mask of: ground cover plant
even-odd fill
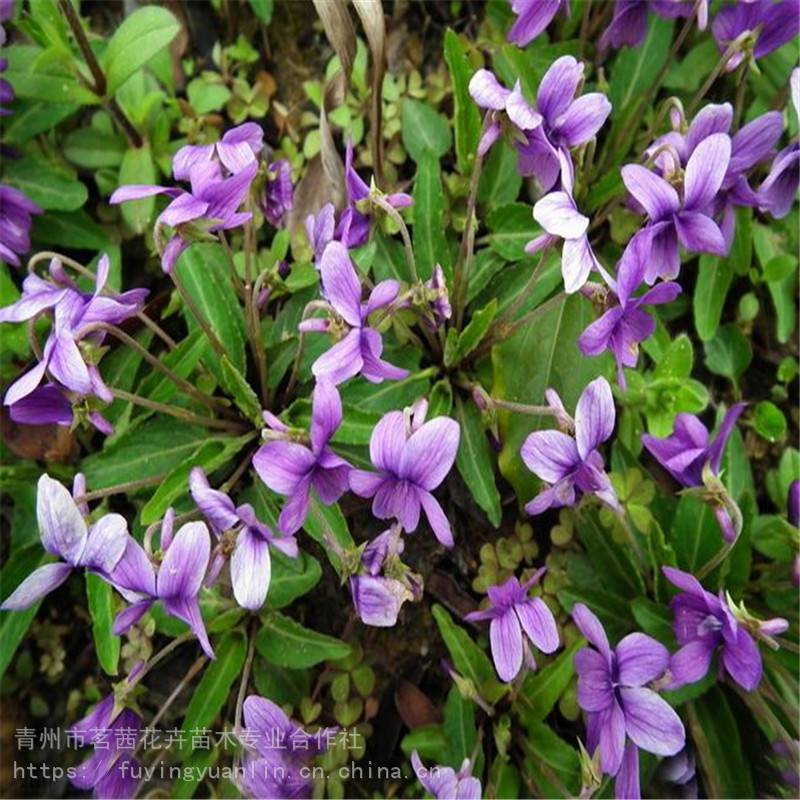
[[[797,317],[800,73],[798,0],[504,0],[413,3],[361,0],[80,3],[72,0],[0,0],[2,131],[0,198],[0,368],[3,382],[0,661],[3,714],[0,784],[5,796],[46,797],[591,797],[795,797],[798,789],[798,587],[800,580]]]

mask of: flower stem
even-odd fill
[[[242,729],[241,724],[242,710],[250,675],[255,652],[255,628],[251,625],[249,640],[248,652],[244,666],[237,696],[234,720],[234,735],[238,737]]]
[[[736,538],[731,542],[725,542],[718,552],[701,567],[696,574],[696,578],[701,581],[723,562],[731,551],[738,540],[738,532]]]
[[[701,101],[724,70],[731,56],[738,51],[742,43],[743,38],[749,35],[750,31],[746,31],[730,43],[715,67],[702,86],[695,95],[687,111],[687,116],[692,117]]]
[[[154,356],[136,340],[120,329],[107,323],[95,323],[81,330],[84,335],[94,330],[102,330],[109,333],[137,352],[144,360],[170,380],[185,393],[212,410],[232,415],[231,411],[225,402],[202,393],[186,380],[179,376],[171,370],[160,360]]]
[[[194,423],[207,427],[241,434],[247,432],[246,428],[232,421],[218,419],[197,414],[181,408],[154,401],[149,399],[114,387],[109,387],[113,395],[118,398],[150,410],[169,415],[187,422]]]
[[[141,136],[124,113],[113,97],[106,97],[107,87],[106,77],[90,45],[77,13],[69,0],[59,0],[59,6],[72,32],[91,73],[93,81],[92,89],[106,106],[109,112],[123,131],[131,146],[139,149],[143,143]]]
[[[159,484],[163,481],[165,476],[159,475],[115,485],[107,488],[84,493],[84,494],[75,498],[75,502],[79,504],[101,499],[109,496],[136,491],[139,489]]]
[[[496,408],[520,414],[535,416],[556,416],[556,411],[549,406],[531,405],[512,402],[491,396],[491,401]]]
[[[419,282],[414,253],[410,235],[406,224],[398,210],[391,205],[386,199],[379,195],[370,196],[370,201],[379,207],[391,218],[395,221],[399,228],[403,241],[405,254],[410,274],[411,281],[415,284]]]
[[[205,316],[199,309],[194,301],[191,297],[178,274],[178,269],[173,269],[169,273],[185,304],[205,334],[216,354],[220,359],[224,356],[229,357],[226,350],[213,330]]]
[[[469,279],[469,272],[473,253],[475,236],[475,213],[478,187],[482,169],[483,157],[476,153],[476,157],[471,178],[467,204],[465,226],[454,269],[454,303],[456,328],[460,331],[463,320],[465,303]],[[488,112],[484,118],[482,135],[489,123],[490,115]]]

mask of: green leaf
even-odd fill
[[[272,700],[281,705],[292,705],[297,707],[304,697],[311,696],[311,676],[309,670],[295,670],[280,668],[273,664],[268,664],[259,656],[254,661],[253,672],[256,688],[259,694]]]
[[[233,399],[237,407],[253,422],[260,428],[263,423],[261,412],[261,402],[256,394],[242,374],[233,365],[227,356],[223,356],[220,362],[220,367],[223,387]]]
[[[413,243],[419,277],[424,280],[430,278],[436,264],[441,264],[448,282],[452,284],[452,265],[443,222],[444,200],[438,156],[428,149],[422,153],[417,165],[417,172],[414,185],[414,206]]]
[[[139,148],[131,148],[126,151],[120,166],[119,177],[119,185],[136,184],[147,184],[151,185],[156,183],[157,173],[149,145],[146,144]],[[127,225],[137,234],[141,234],[149,228],[149,224],[154,212],[156,196],[152,196],[138,200],[122,203],[120,207],[122,216]]]
[[[416,750],[422,759],[430,760],[440,764],[446,761],[448,749],[448,743],[441,725],[426,725],[414,729],[404,736],[400,744],[402,750],[407,756]]]
[[[138,9],[128,16],[115,32],[108,44],[103,56],[102,63],[107,79],[106,93],[112,97],[126,81],[172,41],[180,31],[180,23],[168,10],[157,6],[147,6]]]
[[[732,324],[728,324],[719,328],[714,338],[705,343],[705,363],[709,370],[715,374],[729,378],[735,384],[748,367],[752,359],[752,348],[747,339],[738,327]]]
[[[722,536],[712,511],[707,505],[688,495],[684,495],[680,499],[673,519],[670,538],[681,568],[689,572],[694,573],[715,555],[723,543]]]
[[[644,597],[637,597],[632,601],[631,606],[635,620],[644,632],[656,639],[669,648],[674,648],[675,642],[672,626],[672,615],[669,608]]]
[[[557,595],[560,603],[570,612],[576,602],[584,603],[601,619],[611,639],[619,639],[634,628],[629,601],[605,590],[601,591],[574,585],[570,585],[560,590]]]
[[[221,111],[233,94],[224,83],[207,80],[204,74],[189,82],[186,88],[187,98],[192,108],[197,115],[204,115],[213,112]]]
[[[58,125],[76,112],[80,106],[72,104],[67,104],[30,100],[22,100],[18,98],[15,103],[13,116],[4,119],[4,142],[10,145],[22,145],[44,132],[55,129]]]
[[[262,626],[256,637],[256,649],[268,661],[280,667],[295,669],[310,667],[325,661],[341,659],[350,655],[351,648],[343,641],[304,627],[294,620],[277,612],[273,612],[262,616]]]
[[[612,533],[601,525],[595,512],[589,510],[578,514],[575,522],[577,533],[588,555],[596,569],[604,586],[620,597],[633,598],[645,591],[645,585],[639,569],[630,552],[630,546],[622,546],[613,540]]]
[[[33,221],[32,238],[37,243],[79,250],[92,250],[96,251],[105,249],[109,243],[109,238],[104,229],[97,224],[83,209],[69,212],[52,211],[42,216],[36,216]]]
[[[87,126],[73,131],[67,134],[62,143],[62,152],[67,159],[78,166],[87,169],[114,168],[120,165],[126,152],[124,139],[113,133],[102,131]]]
[[[481,121],[479,112],[469,93],[469,82],[473,73],[473,69],[466,55],[466,47],[453,29],[447,28],[444,38],[444,57],[449,69],[453,87],[455,146],[458,169],[462,175],[470,175],[474,163],[481,127]]]
[[[529,672],[522,685],[516,702],[517,708],[524,714],[525,719],[544,720],[550,713],[571,682],[575,674],[573,658],[578,649],[584,645],[584,639],[578,639],[571,644],[552,661],[537,672]]]
[[[695,328],[701,340],[707,341],[713,338],[718,328],[727,293],[733,278],[733,269],[729,260],[716,258],[708,255],[700,255],[697,282],[692,299],[694,316]]]
[[[458,770],[465,758],[473,758],[473,752],[478,742],[478,738],[475,717],[475,704],[463,697],[456,686],[451,686],[444,708],[442,730],[446,739],[448,756],[444,763]],[[477,768],[472,771],[480,775],[480,768],[477,764]]]
[[[247,648],[247,640],[243,632],[236,630],[225,634],[218,643],[215,649],[215,659],[209,663],[191,698],[183,722],[182,731],[186,737],[190,737],[193,730],[210,728],[228,700],[232,688],[243,667]],[[181,751],[181,756],[184,760],[194,751],[190,748]]]
[[[141,520],[143,525],[148,525],[162,518],[168,507],[189,493],[189,474],[194,467],[201,466],[206,473],[210,473],[227,463],[252,438],[251,434],[240,437],[219,436],[209,437],[207,432],[199,448],[185,459],[166,476],[150,499],[141,510]]]
[[[355,547],[355,543],[349,529],[345,518],[337,504],[325,505],[311,492],[309,511],[302,528],[314,539],[325,547],[326,553],[333,566],[338,570],[341,564],[339,557],[326,545],[326,539],[329,537],[345,550]]]
[[[171,792],[171,796],[176,800],[188,800],[194,796],[208,771],[217,763],[219,756],[219,749],[215,747],[210,749],[197,749],[187,758]]]
[[[174,419],[156,418],[140,427],[126,433],[111,445],[84,458],[81,464],[81,471],[85,474],[88,484],[93,490],[102,489],[132,481],[159,476],[165,476],[195,452],[207,438],[207,431],[201,427],[179,423]]]
[[[252,11],[265,26],[269,25],[272,19],[274,2],[271,0],[249,0]]]
[[[716,798],[735,798],[755,796],[749,759],[745,755],[739,732],[739,722],[733,712],[721,688],[714,687],[701,697],[686,706],[688,725],[707,795]]]
[[[764,265],[763,272],[763,277],[765,281],[769,283],[782,281],[796,272],[798,261],[797,257],[791,254],[785,253],[772,258]]]
[[[41,600],[24,611],[0,611],[0,679],[5,674],[38,611]],[[0,595],[4,600],[36,569],[49,560],[47,554],[38,543],[13,553],[0,572]],[[35,527],[31,532],[35,534]]]
[[[242,373],[246,372],[245,329],[243,312],[232,284],[227,255],[220,244],[198,243],[191,246],[181,255],[175,268],[187,292],[207,321],[221,343],[225,348],[233,366]],[[217,378],[222,382],[221,370],[216,355],[211,351],[209,357],[210,364],[214,367]],[[189,310],[185,308],[184,313],[190,325],[196,326],[196,321]]]
[[[410,406],[419,399],[429,394],[431,377],[437,373],[437,368],[430,368],[412,374],[403,380],[395,381],[385,381],[378,385],[363,381],[352,381],[341,387],[341,398],[346,407],[353,407],[362,411],[382,414],[389,411]]]
[[[274,609],[279,609],[289,605],[296,599],[306,594],[317,585],[321,577],[322,571],[318,560],[302,551],[297,558],[290,558],[278,550],[273,548],[270,552],[271,558],[271,577],[267,600],[270,607]]]
[[[433,604],[432,612],[442,637],[457,671],[466,678],[491,702],[497,699],[505,693],[505,687],[498,683],[491,663],[485,653],[464,629],[453,622],[452,618],[445,608],[438,604]]]
[[[4,49],[4,55],[8,60],[8,68],[4,73],[4,78],[9,81],[17,98],[43,101],[63,107],[66,104],[93,105],[99,102],[99,98],[79,81],[60,64],[43,62],[41,57],[45,51],[40,47],[25,45],[13,45]]]
[[[761,401],[755,407],[752,421],[754,427],[758,434],[768,441],[773,442],[781,440],[785,437],[787,429],[787,423],[783,412],[773,403],[769,401]]]
[[[796,293],[797,275],[793,273],[781,281],[770,282],[767,286],[776,311],[775,327],[777,340],[782,344],[787,343],[791,338],[796,326],[797,313],[795,299]]]
[[[572,295],[493,348],[492,361],[494,368],[493,396],[513,402],[537,405],[544,404],[545,390],[550,387],[558,391],[567,409],[572,410],[585,386],[598,374],[608,374],[610,363],[607,357],[588,359],[576,347],[579,334],[596,318],[591,303],[579,295]],[[552,419],[500,412],[498,420],[503,446],[498,458],[499,470],[513,486],[521,502],[527,502],[538,490],[540,483],[524,465],[519,455],[524,440],[531,432],[552,427]]]
[[[447,367],[455,365],[471,354],[484,338],[496,316],[498,309],[498,304],[495,297],[485,307],[473,313],[470,321],[458,337],[456,347],[445,348],[444,360]],[[447,344],[450,344],[449,333]]]
[[[403,100],[402,109],[402,138],[404,146],[413,160],[418,163],[422,160],[425,151],[431,151],[438,159],[449,151],[451,144],[451,132],[446,118],[425,103],[408,98]]]
[[[82,182],[64,176],[45,163],[28,157],[17,159],[5,159],[3,171],[3,181],[23,192],[29,199],[45,210],[73,211],[82,207],[88,197],[87,189]]]
[[[113,610],[113,591],[111,585],[98,576],[86,571],[86,580],[87,602],[92,624],[92,631],[94,640],[96,656],[101,667],[108,675],[117,675],[120,650],[120,639],[112,631],[114,615]]]
[[[456,417],[461,427],[461,436],[456,459],[457,468],[476,502],[486,513],[491,523],[497,528],[500,524],[502,516],[501,499],[494,477],[494,460],[486,436],[479,411],[472,401],[465,402],[458,396],[456,402]]]
[[[489,796],[502,800],[517,800],[520,796],[521,777],[517,768],[508,757],[504,758],[498,753],[491,766],[489,779],[490,785]]]
[[[540,789],[542,797],[564,797],[561,785],[567,788],[568,796],[577,797],[580,784],[580,764],[577,751],[562,739],[545,723],[533,720],[526,725],[528,731],[526,753],[528,757],[525,763]],[[559,784],[552,783],[552,777],[557,777]]]
[[[178,343],[177,347],[164,353],[161,359],[162,363],[180,378],[188,378],[192,373],[207,349],[207,343],[201,330],[197,329],[189,333],[187,337]],[[171,379],[154,369],[144,377],[138,389],[139,394],[152,400],[163,403],[169,402],[179,390]]]
[[[521,203],[510,203],[491,210],[486,220],[487,225],[490,231],[489,242],[491,248],[500,255],[510,261],[517,261],[526,258],[530,263],[531,259],[524,251],[525,245],[537,236],[540,231],[532,216],[531,206]]]
[[[522,178],[519,174],[517,166],[517,155],[514,149],[504,141],[498,141],[492,148],[483,168],[478,189],[478,201],[486,206],[490,210],[500,206],[512,203],[517,199],[522,185]]]

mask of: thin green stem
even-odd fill
[[[516,314],[528,299],[530,293],[533,289],[540,275],[544,262],[544,260],[549,248],[545,248],[541,253],[538,263],[527,280],[525,285],[513,302],[500,316],[494,323],[495,325],[502,324],[511,321]]]
[[[492,396],[490,401],[499,409],[520,414],[534,416],[556,416],[557,414],[555,410],[549,406],[533,405],[524,404],[508,401]]]
[[[231,358],[217,336],[214,332],[205,316],[200,310],[186,289],[179,275],[177,269],[173,269],[169,273],[184,303],[193,316],[208,339],[217,356],[221,359],[223,357]]]
[[[169,415],[187,422],[194,423],[210,428],[237,433],[245,433],[248,429],[234,422],[200,415],[181,408],[154,401],[144,397],[113,387],[109,387],[113,395],[120,399],[150,410]]]
[[[248,652],[244,666],[237,696],[234,720],[234,734],[238,736],[242,730],[241,725],[242,710],[250,675],[255,652],[255,627],[251,626],[249,638]]]
[[[85,335],[95,330],[101,330],[109,333],[135,351],[149,364],[171,381],[182,391],[210,409],[231,416],[232,412],[224,401],[202,393],[186,380],[176,374],[132,337],[116,326],[105,323],[95,323],[82,329],[81,333]]]
[[[696,574],[697,579],[701,581],[723,562],[735,545],[738,540],[738,532],[736,538],[731,542],[725,542],[718,552],[699,569]]]
[[[164,481],[164,475],[159,475],[128,482],[89,492],[75,498],[76,504],[86,503],[114,495],[136,491],[140,489],[159,484]]]
[[[411,280],[414,284],[419,282],[414,253],[410,235],[406,224],[399,211],[390,204],[385,198],[380,195],[370,195],[370,201],[383,210],[398,225],[403,242],[406,259],[410,274]]]
[[[724,70],[731,56],[739,50],[744,36],[749,35],[750,32],[746,32],[730,43],[724,52],[717,64],[704,83],[695,95],[686,113],[689,117],[693,116],[699,104]]]

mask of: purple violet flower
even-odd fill
[[[219,162],[230,174],[235,175],[256,162],[263,147],[263,130],[257,123],[248,122],[228,130],[218,142],[206,145],[185,145],[177,151],[173,159],[173,177],[177,180],[190,180],[192,168],[198,164],[205,164],[209,162]]]
[[[797,479],[791,482],[788,492],[787,503],[787,518],[789,523],[795,527],[800,527],[800,480]]]
[[[726,6],[719,11],[712,22],[712,32],[720,52],[724,53],[728,46],[746,32],[750,32],[756,37],[752,52],[754,59],[762,58],[790,41],[800,33],[800,2],[796,0],[781,0],[777,2],[770,0],[751,0]],[[744,60],[746,53],[741,49],[731,55],[725,67],[726,71],[733,71]]]
[[[75,406],[64,389],[52,383],[47,383],[36,388],[29,394],[9,406],[9,413],[12,420],[18,424],[33,425],[48,425],[52,424],[73,428],[85,419],[89,423],[97,430],[107,436],[114,434],[114,428],[100,412],[84,406]]]
[[[511,7],[517,18],[507,34],[507,40],[523,48],[532,41],[549,26],[556,14],[561,10],[566,16],[570,16],[570,0],[511,0]]]
[[[402,527],[396,524],[368,544],[361,555],[361,564],[366,573],[350,576],[349,586],[357,614],[365,625],[380,627],[391,627],[395,625],[403,603],[409,600],[420,600],[422,595],[422,582],[420,576],[410,572],[400,560],[399,556],[403,552]]]
[[[660,780],[671,785],[670,790],[674,797],[697,800],[698,792],[696,776],[696,765],[694,755],[687,746],[681,752],[674,756],[665,758],[659,766],[657,774]]]
[[[616,0],[613,18],[601,37],[599,43],[599,50],[605,50],[610,46],[617,49],[625,45],[637,48],[644,40],[647,30],[648,11],[652,10],[660,16],[668,18],[687,17],[694,11],[695,0]],[[702,0],[698,7],[698,29],[705,30],[708,19],[708,0]]]
[[[523,585],[513,576],[500,586],[492,586],[488,588],[489,607],[469,613],[464,618],[469,621],[490,620],[490,639],[492,656],[497,673],[503,682],[510,682],[517,676],[525,663],[535,670],[535,664],[528,640],[545,654],[553,653],[560,645],[556,621],[550,609],[541,598],[528,596],[529,588],[538,583],[546,569],[542,567]]]
[[[425,790],[437,800],[480,800],[482,789],[479,779],[471,776],[472,762],[466,757],[457,773],[452,767],[438,766],[426,769],[415,749],[411,754],[411,762],[417,778]]]
[[[198,159],[196,163],[187,167],[191,190],[187,191],[180,188],[149,185],[129,185],[118,188],[111,196],[109,201],[111,205],[163,194],[173,199],[157,219],[155,227],[156,241],[160,240],[160,232],[163,225],[173,229],[173,236],[160,251],[163,271],[170,273],[179,257],[192,241],[209,233],[238,227],[249,221],[253,215],[249,212],[236,212],[244,201],[258,170],[258,162],[254,159],[238,172],[224,179],[220,165],[214,160]],[[178,167],[176,176],[185,174],[183,169]],[[177,167],[173,161],[173,173]]]
[[[583,78],[584,64],[571,56],[562,56],[553,63],[541,80],[537,93],[536,109],[542,118],[542,124],[526,134],[527,143],[517,143],[519,172],[524,176],[534,176],[539,184],[543,193],[549,192],[559,179],[562,162],[558,155],[560,150],[568,158],[570,149],[584,144],[594,137],[605,121],[611,110],[611,105],[605,95],[595,92],[574,98]]]
[[[32,223],[31,216],[44,213],[42,209],[30,200],[20,191],[12,187],[0,183],[0,258],[10,264],[16,266],[20,265],[19,257],[27,253],[30,248],[30,230]]]
[[[641,254],[638,243],[634,239],[626,249],[620,262],[616,281],[610,278],[608,282],[616,304],[610,308],[597,320],[589,325],[579,337],[578,344],[584,355],[595,357],[608,350],[612,353],[616,361],[619,386],[625,391],[626,385],[623,367],[635,367],[638,360],[638,345],[652,335],[656,327],[655,319],[643,310],[642,306],[666,304],[673,301],[681,292],[680,284],[672,282],[660,283],[639,297],[632,296],[643,281],[647,265]]]
[[[133,757],[142,727],[141,717],[129,708],[116,711],[113,693],[102,700],[89,715],[75,724],[72,729],[72,736],[88,738],[88,743],[94,746],[93,754],[74,770],[75,774],[70,780],[73,786],[82,791],[93,790],[93,797],[101,799],[111,798],[134,799],[139,781],[135,776],[140,770],[138,763]]]
[[[64,273],[59,262],[54,259],[50,268],[53,284],[31,273],[24,279],[22,296],[17,302],[0,310],[0,322],[19,322],[34,318],[43,311],[52,310],[54,317],[53,327],[43,349],[43,354],[39,364],[19,378],[6,392],[3,404],[11,406],[32,393],[47,374],[65,388],[83,396],[95,396],[106,402],[113,402],[113,396],[103,381],[96,364],[85,358],[79,343],[95,351],[106,338],[103,330],[86,330],[96,323],[117,324],[134,315],[142,308],[147,290],[132,290],[118,295],[104,294],[110,267],[109,258],[104,254],[98,262],[95,291],[92,295],[82,294]]]
[[[39,479],[37,486],[36,514],[40,537],[44,550],[62,560],[44,565],[31,572],[1,605],[1,610],[25,610],[65,582],[74,569],[85,568],[103,575],[110,573],[122,558],[128,537],[126,521],[120,514],[105,514],[88,528],[81,510],[68,490],[45,473]]]
[[[605,378],[601,377],[591,382],[584,390],[577,403],[574,421],[570,420],[574,437],[557,430],[536,431],[530,434],[523,444],[520,453],[527,468],[549,485],[524,507],[529,515],[539,514],[552,507],[570,506],[576,502],[577,494],[595,494],[612,509],[619,509],[619,504],[613,486],[604,471],[603,459],[597,448],[612,435],[615,421],[615,408],[610,386]],[[550,390],[549,402],[552,407],[555,403],[562,417],[567,415],[555,390]]]
[[[294,190],[291,178],[291,166],[288,160],[282,159],[269,164],[267,171],[267,180],[261,204],[262,210],[267,221],[275,228],[281,228],[285,226],[287,217],[293,206],[293,196]]]
[[[432,332],[436,330],[452,317],[452,308],[450,303],[445,275],[441,265],[437,263],[434,268],[431,278],[423,284],[429,296],[427,315],[423,317],[423,321]]]
[[[453,465],[459,445],[460,429],[456,421],[447,417],[438,417],[425,423],[428,403],[423,401],[412,410],[390,412],[384,415],[373,430],[370,441],[370,458],[378,473],[354,469],[350,474],[350,489],[360,497],[373,498],[372,513],[379,519],[397,519],[407,533],[413,533],[417,527],[422,509],[436,537],[446,548],[454,545],[450,523],[432,492],[441,484]]]
[[[108,577],[111,583],[131,605],[116,616],[112,631],[119,636],[135,625],[154,603],[160,600],[167,613],[186,623],[194,633],[207,656],[213,660],[214,656],[200,611],[198,596],[209,564],[211,544],[208,530],[204,522],[191,522],[184,525],[172,537],[172,514],[168,512],[161,526],[161,548],[163,556],[157,571],[144,549],[133,537],[128,537],[124,554]]]
[[[746,404],[740,403],[728,409],[716,437],[710,443],[708,430],[696,416],[686,413],[678,414],[675,419],[673,434],[663,439],[658,439],[649,434],[642,434],[642,443],[663,467],[682,485],[688,488],[703,487],[720,496],[709,499],[725,541],[732,544],[738,534],[738,525],[731,519],[731,512],[738,518],[738,510],[727,494],[718,479],[722,456],[728,439]]]
[[[622,179],[627,189],[646,211],[648,218],[647,226],[636,234],[642,241],[642,256],[649,263],[644,278],[650,285],[660,276],[670,279],[677,277],[680,268],[679,241],[689,252],[701,252],[724,256],[727,252],[725,239],[718,225],[710,216],[711,207],[726,175],[731,155],[731,140],[726,134],[718,133],[707,137],[695,148],[686,165],[683,203],[671,184],[641,165],[629,164],[622,168]]]
[[[319,754],[325,751],[329,740],[337,730],[333,728],[320,729],[316,734],[309,734],[300,726],[290,720],[281,708],[270,700],[251,694],[243,703],[243,712],[245,727],[238,735],[245,748],[242,766],[242,775],[239,779],[240,787],[249,798],[302,798],[311,797],[313,785],[310,763]]]
[[[332,203],[327,203],[315,214],[310,214],[305,220],[305,229],[308,240],[314,252],[314,263],[319,269],[319,263],[328,244],[333,241],[336,224],[335,219],[335,210]]]
[[[671,690],[701,680],[707,673],[714,653],[721,649],[720,674],[724,671],[746,691],[754,691],[762,677],[762,659],[755,641],[742,622],[737,617],[722,592],[718,597],[706,591],[694,576],[671,567],[662,567],[662,572],[672,584],[683,592],[671,600],[673,615],[673,629],[680,648],[671,658],[669,667],[672,678]],[[788,627],[786,620],[777,618],[755,624],[758,634],[767,637],[785,631]]]
[[[379,332],[367,324],[369,315],[392,304],[399,294],[400,284],[393,280],[385,280],[375,286],[366,303],[361,303],[362,289],[360,280],[346,247],[340,241],[332,241],[326,247],[319,265],[323,292],[334,319],[309,319],[300,323],[299,330],[303,332],[325,332],[344,333],[344,337],[313,363],[312,372],[318,378],[326,378],[336,386],[360,373],[367,381],[379,383],[386,379],[400,380],[408,376],[408,371],[394,366],[380,358],[383,348],[382,338]]]
[[[283,534],[293,534],[302,526],[308,513],[310,491],[312,487],[325,505],[335,503],[347,490],[350,464],[335,453],[329,446],[330,440],[342,422],[342,403],[336,387],[327,379],[321,378],[317,381],[312,397],[311,425],[309,433],[310,447],[288,439],[285,426],[279,422],[278,437],[266,442],[253,456],[253,465],[262,481],[272,490],[289,498],[280,513],[279,528]]]
[[[584,604],[576,603],[572,611],[572,619],[591,646],[578,650],[573,659],[578,678],[577,696],[579,705],[586,715],[587,749],[592,755],[599,746],[601,770],[605,773],[616,777],[615,795],[618,799],[639,797],[639,767],[638,748],[662,757],[676,755],[685,745],[685,729],[678,715],[648,684],[662,677],[669,665],[669,653],[664,646],[649,636],[638,632],[627,635],[612,650],[601,622]]]
[[[212,489],[202,468],[196,466],[190,473],[189,479],[190,491],[195,502],[208,521],[212,530],[220,540],[229,531],[237,535],[230,562],[231,580],[235,599],[241,607],[254,611],[262,606],[267,596],[271,575],[270,544],[291,558],[296,558],[299,552],[295,539],[288,536],[276,537],[268,526],[257,519],[253,507],[247,503],[236,507],[230,497],[222,491]],[[216,574],[221,566],[221,555],[212,559],[211,575]]]
[[[345,157],[345,182],[347,198],[347,205],[340,217],[335,233],[335,238],[349,248],[361,246],[368,241],[370,229],[370,218],[358,208],[358,204],[368,198],[370,194],[370,188],[358,174],[353,165],[353,151],[352,140],[348,138]],[[400,209],[412,205],[413,201],[410,195],[403,193],[397,193],[386,196],[386,201],[396,209]]]
[[[757,191],[759,209],[769,212],[775,219],[781,219],[787,215],[795,201],[800,183],[800,140],[796,138],[775,157],[769,173]],[[790,79],[790,95],[796,114],[800,119],[800,66],[792,71]]]
[[[491,71],[480,68],[472,77],[469,84],[469,92],[472,98],[479,107],[493,113],[489,124],[486,128],[478,145],[478,156],[483,157],[502,134],[505,121],[522,134],[535,128],[541,124],[542,116],[530,106],[522,93],[520,81],[516,82],[512,91],[502,86]]]
[[[548,193],[533,206],[533,217],[544,229],[546,233],[529,242],[525,247],[525,253],[533,254],[563,238],[561,269],[566,293],[573,293],[581,289],[593,269],[602,270],[591,247],[587,234],[589,219],[580,213],[573,198],[573,168],[571,160],[565,152],[559,151],[557,155],[561,166],[561,178],[562,190]]]

